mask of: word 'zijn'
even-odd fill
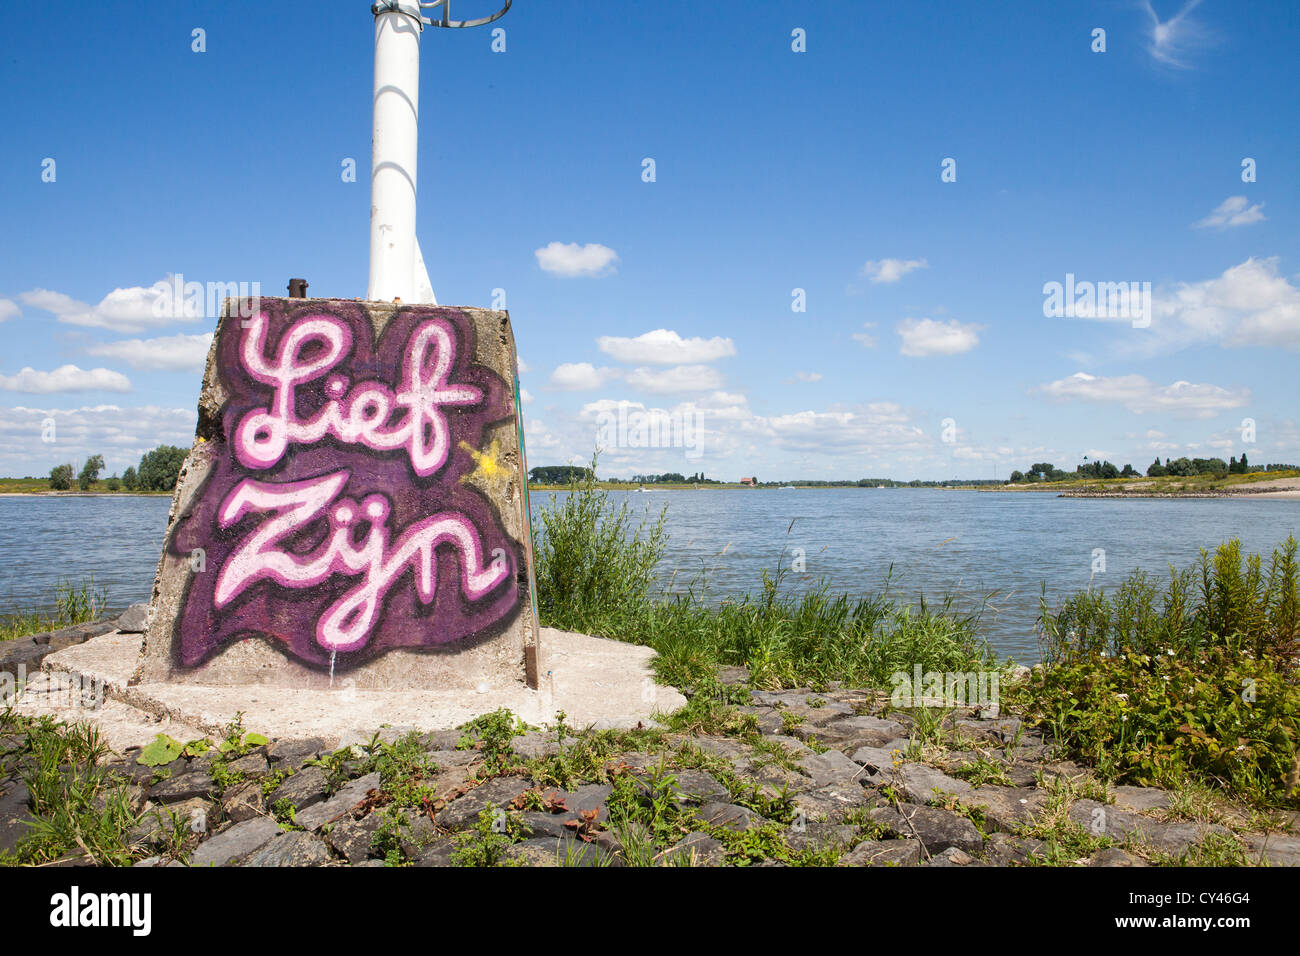
[[[250,512],[272,513],[235,550],[220,571],[213,600],[217,608],[227,605],[253,583],[264,578],[290,589],[314,588],[333,575],[361,576],[361,580],[333,603],[317,623],[316,640],[325,649],[342,653],[363,647],[377,621],[384,595],[408,566],[413,570],[417,596],[426,605],[433,601],[437,584],[436,547],[450,542],[459,553],[461,593],[469,600],[479,599],[495,589],[510,573],[502,553],[485,564],[484,547],[470,520],[455,512],[439,512],[413,523],[392,544],[387,522],[391,504],[383,494],[371,494],[360,502],[340,495],[351,473],[343,470],[305,481],[277,484],[246,479],[237,484],[219,508],[218,523],[223,529],[236,525]],[[305,555],[292,551],[284,541],[324,515],[331,529],[316,551]],[[360,546],[354,543],[354,523],[365,521],[369,527]]]

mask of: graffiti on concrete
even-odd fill
[[[217,346],[217,370],[226,396],[214,437],[215,464],[191,511],[178,522],[169,546],[176,555],[204,554],[204,571],[193,573],[173,637],[173,655],[181,667],[197,667],[229,642],[258,635],[279,642],[291,656],[311,666],[348,669],[396,647],[427,648],[497,633],[517,613],[522,549],[502,527],[499,510],[507,471],[488,432],[513,414],[509,386],[496,372],[475,362],[474,327],[468,316],[454,309],[409,306],[394,313],[377,337],[364,303],[316,302],[295,308],[291,300],[266,301],[256,317],[224,320]]]

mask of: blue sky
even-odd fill
[[[506,52],[493,52],[491,30],[425,31],[422,50],[419,237],[440,303],[486,306],[504,289],[521,355],[530,465],[586,459],[603,433],[602,474],[678,470],[724,478],[995,477],[1043,459],[1070,468],[1087,455],[1145,468],[1154,456],[1249,454],[1252,463],[1300,460],[1294,367],[1300,347],[1300,112],[1300,11],[1288,2],[909,3],[541,3],[519,0],[504,20]],[[188,282],[258,282],[264,295],[281,295],[290,276],[307,277],[312,295],[359,297],[366,289],[372,20],[365,0],[289,4],[100,2],[84,9],[57,40],[25,4],[0,8],[0,219],[5,235],[0,278],[0,475],[38,475],[97,451],[117,473],[159,442],[188,445],[212,316],[157,318],[148,307],[154,284],[179,274]],[[1150,282],[1152,309],[1146,328],[1122,316],[1046,317],[1044,284]],[[597,425],[621,401],[628,412],[699,425],[687,447],[637,449]],[[458,0],[454,16],[480,15],[491,1]],[[941,181],[943,160],[955,159],[956,181]],[[359,168],[356,183],[340,176],[346,158]],[[804,289],[807,311],[793,312],[794,289]],[[1255,182],[1243,182],[1243,159],[1254,159]],[[1254,443],[1243,442],[1242,419],[1255,422]],[[51,417],[57,440],[41,441]]]

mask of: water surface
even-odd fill
[[[1035,625],[1042,587],[1052,602],[1088,586],[1115,586],[1132,570],[1142,568],[1163,578],[1171,562],[1181,568],[1196,560],[1200,550],[1237,536],[1246,550],[1270,552],[1291,533],[1300,538],[1300,500],[1256,499],[1103,499],[1059,498],[1049,493],[977,492],[963,489],[732,489],[612,493],[641,512],[656,515],[666,502],[671,542],[660,572],[679,591],[704,578],[712,601],[760,590],[762,569],[786,568],[785,587],[797,591],[826,582],[833,591],[877,591],[888,577],[892,592],[907,600],[955,598],[958,606],[970,610],[983,607],[982,631],[998,652],[1028,661],[1039,659]],[[802,548],[804,573],[792,571],[798,552]],[[535,509],[551,496],[539,493],[532,496]],[[1105,570],[1093,573],[1102,555]]]
[[[892,568],[891,587],[903,599],[955,597],[962,608],[977,608],[990,596],[982,621],[983,632],[998,651],[1029,662],[1038,658],[1034,622],[1042,586],[1052,601],[1088,585],[1113,586],[1137,567],[1163,575],[1170,562],[1182,567],[1195,560],[1200,549],[1237,536],[1247,550],[1268,552],[1289,534],[1300,536],[1300,500],[1220,499],[1078,499],[1031,493],[856,488],[848,489],[742,489],[611,493],[617,502],[625,499],[640,513],[655,515],[668,504],[669,547],[659,573],[677,591],[705,582],[704,597],[713,601],[759,590],[761,569],[787,568],[786,588],[808,589],[823,579],[836,591],[878,591]],[[0,612],[44,604],[61,579],[78,583],[90,574],[115,608],[149,598],[170,501],[167,497],[15,497],[0,497]],[[533,494],[535,510],[562,492]],[[1105,571],[1094,574],[1095,549],[1104,551]],[[800,552],[804,571],[791,570]]]

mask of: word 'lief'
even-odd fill
[[[325,387],[331,399],[308,421],[296,420],[294,399],[296,387],[326,373],[352,350],[352,332],[346,324],[328,315],[301,320],[283,337],[276,360],[269,362],[264,357],[267,323],[264,315],[249,322],[242,349],[243,364],[254,378],[275,388],[271,405],[248,413],[239,423],[234,444],[240,461],[251,468],[269,468],[281,459],[290,443],[312,444],[329,435],[347,444],[360,443],[375,451],[406,447],[414,471],[423,477],[436,473],[445,462],[449,447],[447,421],[439,405],[475,405],[483,399],[480,389],[448,385],[447,378],[454,354],[452,331],[436,319],[419,325],[407,351],[401,387],[395,392],[379,381],[362,382],[349,389],[346,377],[332,376]],[[390,428],[387,423],[395,411],[407,412],[399,425]],[[324,351],[310,359],[303,356],[312,344],[324,345]]]

